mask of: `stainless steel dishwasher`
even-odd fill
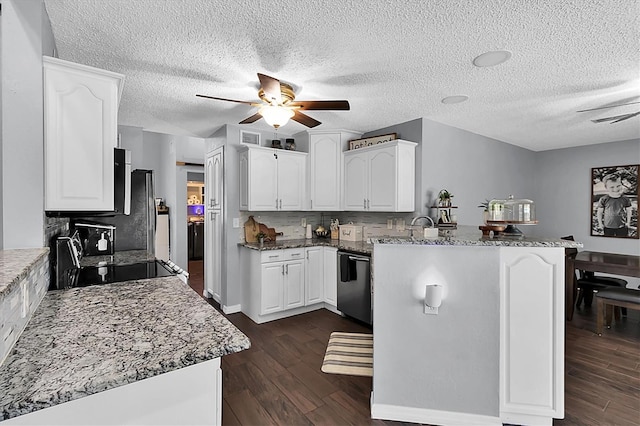
[[[356,319],[371,325],[372,323],[372,300],[371,287],[370,256],[343,251],[338,251],[338,275],[337,308],[345,315]]]

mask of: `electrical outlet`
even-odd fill
[[[239,218],[233,218],[233,228],[238,228],[240,227]]]
[[[301,221],[301,227],[304,227],[302,228],[306,227],[307,223],[307,222],[306,218],[302,218]]]
[[[440,308],[435,307],[431,307],[425,304],[424,307],[424,314],[429,315],[438,315],[438,309]]]
[[[388,219],[387,222],[387,228],[388,230],[392,230],[393,228],[393,219]]]
[[[399,231],[404,231],[405,229],[405,220],[403,219],[397,219],[396,229]]]

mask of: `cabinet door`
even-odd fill
[[[288,211],[303,209],[304,195],[304,191],[306,184],[306,178],[305,170],[306,157],[299,155],[282,152],[277,154],[277,175],[278,209]]]
[[[277,160],[273,150],[265,150],[251,149],[248,153],[248,173],[249,177],[248,186],[248,209],[251,211],[262,211],[277,210],[277,191],[278,174],[277,169]]]
[[[324,259],[323,266],[323,275],[324,297],[325,302],[334,306],[337,306],[337,249],[330,247],[324,247],[323,254]]]
[[[44,120],[45,210],[62,211],[108,211],[114,209],[114,148],[117,142],[117,119],[119,92],[119,80],[109,77],[112,73],[53,59],[48,57],[44,63]]]
[[[345,210],[354,211],[361,211],[366,210],[366,203],[368,192],[368,157],[366,153],[358,154],[345,155],[344,162],[344,206]]]
[[[325,134],[310,135],[309,144],[309,190],[310,210],[333,211],[340,210],[341,188],[341,175],[342,171],[341,162],[341,133]]]
[[[324,259],[323,254],[323,247],[306,248],[305,283],[305,288],[306,292],[305,297],[305,305],[323,302],[324,298],[324,280],[323,271],[324,273],[323,263]]]
[[[304,294],[304,264],[302,260],[300,261],[292,261],[285,264],[285,277],[284,294],[285,298],[284,309],[289,309],[304,306],[305,299]]]
[[[219,148],[208,154],[205,160],[205,206],[206,210],[205,223],[205,247],[204,251],[205,293],[214,298],[217,302],[221,303],[222,269],[222,248],[223,226],[222,206],[223,194],[223,148]]]
[[[367,205],[369,211],[394,211],[396,208],[397,176],[396,157],[395,147],[388,147],[370,153],[368,158],[369,172],[369,195]]]
[[[282,311],[284,307],[283,303],[284,299],[284,280],[285,264],[281,262],[262,264],[261,268],[262,270],[261,276],[262,280],[261,293],[261,305],[260,314],[263,315],[272,313]]]

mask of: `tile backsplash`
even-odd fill
[[[312,230],[321,224],[328,229],[331,219],[337,218],[341,224],[351,223],[364,226],[364,238],[383,236],[409,236],[408,227],[414,215],[413,213],[386,213],[364,212],[244,212],[240,213],[240,227],[238,235],[239,242],[244,242],[244,223],[248,220],[249,216],[253,216],[255,221],[262,223],[271,228],[275,228],[276,232],[283,232],[284,236],[276,237],[280,240],[305,239],[305,228],[301,226],[302,218],[306,219],[306,223],[312,225]],[[404,221],[404,229],[398,227],[398,222]],[[388,220],[392,220],[392,229],[388,229]]]

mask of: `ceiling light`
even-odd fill
[[[489,67],[497,65],[507,61],[511,58],[511,52],[507,51],[491,51],[482,54],[478,56],[473,60],[473,64],[478,67]]]
[[[463,102],[468,101],[469,97],[465,95],[452,95],[454,96],[449,96],[442,99],[441,102],[444,104],[454,104]]]
[[[264,106],[260,108],[259,112],[263,117],[267,123],[277,129],[278,128],[284,125],[288,122],[290,118],[294,116],[294,111],[291,109],[278,106],[269,105],[271,106]]]

